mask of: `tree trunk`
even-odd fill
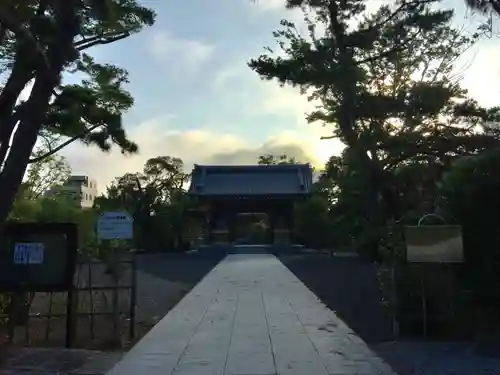
[[[44,119],[52,92],[52,88],[56,85],[59,78],[58,73],[50,72],[51,73],[41,74],[36,80],[26,108],[28,113],[21,121],[14,136],[9,154],[0,175],[0,229],[5,224],[20,186],[26,170],[30,156],[37,140],[39,131]]]
[[[372,234],[372,229],[377,231],[383,219],[379,197],[381,182],[379,179],[382,177],[378,167],[377,163],[368,156],[368,148],[364,146],[360,140],[356,131],[356,110],[357,92],[356,81],[358,67],[353,56],[353,52],[346,42],[347,33],[346,29],[346,25],[342,23],[340,5],[335,1],[328,2],[328,9],[330,21],[329,30],[334,37],[337,45],[337,56],[331,56],[335,59],[338,59],[339,66],[346,78],[340,81],[337,89],[341,92],[340,105],[338,112],[339,119],[338,124],[340,132],[348,146],[352,148],[361,164],[366,183],[366,193],[364,197],[363,205],[365,217],[369,220],[370,230],[370,237],[366,246],[370,254],[377,256],[380,239],[375,232]]]
[[[15,62],[11,73],[0,95],[0,167],[2,166],[8,153],[10,140],[18,118],[17,114],[15,110],[16,103],[22,91],[30,80],[31,74],[30,70],[22,60],[26,60],[23,55],[23,51],[19,51],[16,56],[16,62]]]
[[[49,46],[47,53],[48,66],[38,66],[32,91],[24,109],[26,111],[21,117],[20,122],[14,136],[10,150],[0,175],[0,230],[4,226],[9,214],[25,173],[31,154],[36,142],[47,112],[54,87],[60,82],[60,76],[64,66],[74,55],[73,41],[79,30],[79,20],[76,16],[76,10],[79,0],[65,0],[53,3],[57,21],[57,30],[54,34],[54,40]],[[18,55],[15,62],[28,67],[30,63],[22,59],[27,56]],[[13,82],[18,84],[17,90],[23,77],[19,76],[20,81]],[[25,82],[21,89],[25,87]]]

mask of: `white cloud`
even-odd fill
[[[343,147],[339,140],[321,140],[320,138],[331,134],[330,129],[324,128],[319,124],[306,124],[305,114],[314,108],[314,103],[310,103],[296,89],[289,87],[280,87],[274,82],[262,81],[246,64],[248,56],[238,61],[234,61],[221,69],[213,82],[213,89],[219,92],[228,92],[244,101],[237,104],[243,113],[283,115],[292,115],[294,119],[287,130],[278,132],[258,143],[251,143],[242,135],[235,133],[221,133],[216,130],[201,127],[193,130],[184,130],[175,124],[175,119],[161,119],[148,121],[128,129],[128,136],[140,145],[140,154],[128,157],[122,156],[118,150],[105,154],[93,147],[87,148],[78,144],[70,146],[64,153],[68,158],[75,173],[87,174],[97,179],[102,191],[114,178],[128,172],[140,171],[147,159],[161,155],[167,155],[182,158],[186,165],[186,170],[190,170],[193,164],[252,164],[256,162],[259,155],[269,153],[293,156],[302,161],[310,161],[319,166],[332,155],[339,154]],[[182,68],[197,69],[213,55],[213,47],[199,41],[177,39],[166,33],[156,33],[153,37],[153,42],[149,48],[152,56],[160,61],[172,60]],[[498,60],[499,52],[492,47],[479,51],[483,54],[476,59],[474,65],[466,72],[464,83],[470,88],[473,95],[485,101],[500,104],[498,90],[500,80],[494,62]],[[258,0],[258,4],[250,4],[265,11],[274,11],[279,12],[283,10],[284,0]],[[298,20],[303,16],[299,11],[283,13],[286,18]],[[381,3],[373,0],[372,4]],[[492,74],[497,76],[492,79]]]
[[[320,124],[306,124],[305,114],[314,108],[295,88],[281,88],[276,83],[261,81],[258,76],[242,63],[229,65],[220,71],[219,75],[214,81],[214,90],[235,90],[248,93],[240,108],[243,114],[248,113],[273,114],[277,115],[292,114],[295,119],[285,131],[279,131],[258,143],[252,143],[246,140],[244,135],[218,132],[216,127],[182,130],[175,123],[175,117],[154,120],[139,124],[127,130],[129,137],[139,144],[140,154],[132,156],[124,156],[117,150],[107,153],[103,153],[95,148],[87,148],[78,144],[70,146],[64,153],[68,158],[74,173],[90,175],[96,178],[102,191],[114,178],[128,172],[140,171],[147,159],[161,155],[179,157],[184,161],[188,172],[195,164],[255,164],[260,155],[271,153],[277,155],[285,154],[300,161],[310,162],[317,167],[322,167],[331,155],[340,153],[343,147],[338,140],[320,140],[321,136],[330,135]]]
[[[232,62],[220,70],[213,83],[213,87],[217,92],[230,91],[238,92],[239,97],[246,99],[243,103],[239,103],[242,113],[250,115],[263,114],[281,116],[286,115],[293,116],[294,120],[287,131],[279,134],[282,140],[287,133],[291,144],[297,140],[300,144],[304,143],[304,148],[317,158],[320,162],[324,162],[333,155],[338,155],[344,147],[341,142],[335,139],[323,140],[321,138],[332,134],[331,130],[319,123],[309,124],[306,120],[306,114],[314,110],[317,103],[309,102],[306,97],[300,93],[299,89],[288,86],[282,87],[274,81],[261,80],[256,73],[246,66],[244,58],[240,61]]]
[[[254,0],[253,5],[251,1],[250,4],[251,6],[256,7],[256,9],[263,11],[269,11],[284,10],[285,8],[285,0]]]
[[[497,62],[500,60],[500,51],[497,46],[498,40],[485,41],[480,43],[472,50],[467,53],[464,58],[469,64],[463,73],[463,86],[469,90],[469,95],[479,101],[482,105],[489,106],[496,106],[500,105],[500,68]]]
[[[322,163],[326,162],[332,155],[339,155],[345,146],[337,139],[320,139],[323,137],[327,137],[331,135],[332,131],[321,123],[308,123],[306,119],[306,115],[315,109],[317,103],[311,102],[295,88],[289,87],[283,87],[271,82],[264,82],[263,94],[261,96],[261,103],[258,107],[262,112],[275,115],[292,114],[296,120],[295,124],[292,123],[289,131],[281,135],[281,139],[284,139],[286,133],[291,139],[299,139],[307,145],[306,149],[311,150],[312,154]]]
[[[246,141],[243,137],[236,134],[224,134],[204,129],[199,129],[184,131],[177,129],[170,119],[151,121],[138,125],[128,131],[130,138],[137,142],[140,148],[140,154],[131,156],[123,156],[117,149],[105,154],[94,147],[89,148],[79,144],[70,145],[63,153],[67,158],[75,174],[87,174],[97,179],[101,192],[114,178],[129,172],[135,172],[141,170],[146,160],[152,157],[165,155],[182,158],[188,172],[194,164],[255,164],[260,155],[269,153],[279,155],[284,154],[295,157],[300,161],[310,162],[319,167],[324,160],[317,156],[318,147],[318,138],[292,130],[276,134],[260,144],[253,144]]]
[[[210,58],[214,50],[213,46],[198,40],[180,39],[176,38],[165,32],[153,32],[152,42],[150,46],[150,52],[154,58],[163,62],[166,60],[173,60],[177,62],[179,66],[184,68],[195,69],[197,68]]]
[[[281,11],[285,9],[285,0],[255,0],[255,6],[262,10],[267,11]],[[378,9],[382,5],[391,3],[391,0],[368,0],[365,2],[368,11],[372,11]]]

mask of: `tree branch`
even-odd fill
[[[14,18],[9,12],[4,9],[0,8],[0,21],[6,28],[11,30],[17,37],[30,45],[33,49],[39,56],[43,62],[46,69],[50,69],[50,64],[47,57],[39,43],[28,29]]]
[[[52,155],[53,155],[65,147],[77,140],[82,138],[94,130],[102,126],[100,123],[99,125],[95,125],[91,127],[71,138],[59,145],[51,149],[51,150],[44,154],[40,156],[33,158],[28,161],[29,164],[38,162]]]
[[[89,38],[85,38],[76,42],[74,47],[79,51],[81,51],[92,47],[98,45],[102,45],[112,43],[122,39],[124,39],[130,36],[130,34],[127,30],[122,32],[118,32],[110,33],[107,35],[101,35]]]
[[[490,3],[491,6],[494,10],[496,12],[500,15],[500,1],[496,0],[491,0]]]
[[[0,46],[2,45],[7,34],[7,29],[4,25],[0,24]]]
[[[408,43],[414,40],[421,32],[422,31],[418,31],[409,38],[403,43],[397,47],[391,49],[386,51],[384,51],[379,54],[360,60],[356,61],[355,64],[358,65],[371,62],[377,60],[381,58],[387,57],[395,53],[401,52],[405,50],[407,47],[407,43]]]
[[[404,1],[387,17],[383,20],[372,25],[362,31],[369,32],[373,30],[378,29],[386,25],[391,21],[397,17],[401,12],[410,8],[425,4],[430,4],[439,2],[439,0],[416,0],[412,1]]]

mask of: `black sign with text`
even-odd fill
[[[66,291],[71,288],[76,267],[78,239],[76,223],[11,223],[6,226],[0,238],[0,291],[6,292],[21,291],[45,292]]]

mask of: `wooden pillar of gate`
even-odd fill
[[[228,221],[228,216],[226,212],[218,207],[213,207],[211,212],[210,219],[210,224],[209,228],[210,234],[210,243],[215,244],[230,244],[230,229]]]
[[[287,246],[291,245],[291,231],[292,219],[293,211],[289,209],[289,207],[283,205],[273,212],[271,218],[272,222],[273,234],[273,241],[274,245],[279,246]]]

